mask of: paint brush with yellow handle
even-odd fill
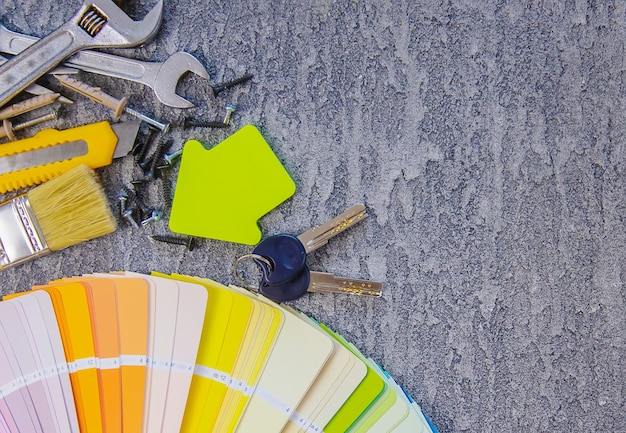
[[[96,173],[85,165],[81,164],[61,175],[52,179],[9,201],[0,204],[0,270],[21,263],[50,252],[59,250],[114,232],[117,227],[116,220],[110,207]]]
[[[108,165],[116,158],[127,155],[133,147],[139,129],[140,121],[128,121],[112,124],[105,121],[63,130],[49,129],[40,131],[32,137],[0,145],[0,193],[38,184],[62,174],[83,163],[93,169]]]

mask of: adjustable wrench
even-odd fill
[[[156,34],[161,23],[163,8],[163,0],[159,0],[150,12],[140,21],[134,21],[110,0],[86,0],[71,20],[60,27],[54,32],[20,53],[0,67],[0,107],[66,58],[82,49],[98,47],[134,47],[152,39]]]
[[[35,95],[39,95],[51,93],[55,93],[53,91],[45,87],[35,83],[34,83],[23,90],[26,92]],[[63,67],[58,67],[53,71],[56,73],[69,74],[73,74],[79,72],[76,70],[71,68]],[[59,96],[58,101],[66,104],[71,104],[74,102],[69,99],[63,96]],[[0,65],[7,61],[6,57],[0,56]]]
[[[152,88],[159,101],[166,105],[177,108],[192,108],[193,104],[176,94],[176,87],[179,80],[188,72],[192,72],[205,79],[209,79],[209,74],[202,64],[191,54],[184,52],[176,52],[163,62],[146,62],[94,51],[84,50],[73,55],[64,61],[64,66],[80,69],[84,71],[137,82]],[[0,24],[0,52],[11,54],[17,54],[36,42],[37,38],[8,30]]]

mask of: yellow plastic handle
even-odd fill
[[[40,131],[33,137],[0,145],[0,159],[20,153],[25,153],[62,144],[82,140],[87,144],[87,154],[66,159],[59,158],[59,161],[0,174],[0,192],[5,192],[38,184],[64,173],[80,164],[84,164],[94,169],[110,164],[118,141],[117,137],[109,123],[105,121],[64,130],[47,129]]]

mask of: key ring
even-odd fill
[[[233,267],[233,273],[236,280],[245,288],[249,290],[255,291],[259,292],[259,287],[257,286],[248,285],[246,281],[239,275],[238,270],[238,266],[241,261],[247,259],[259,260],[260,261],[267,265],[270,270],[272,270],[273,266],[270,260],[263,256],[258,254],[245,254],[235,260]]]

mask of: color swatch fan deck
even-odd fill
[[[222,285],[212,280],[190,276],[120,272],[68,278],[33,287],[31,291],[7,295],[0,304],[0,433],[105,432],[109,433],[234,432],[336,433],[351,432],[437,432],[418,406],[387,373],[338,334],[300,312],[238,287]]]

